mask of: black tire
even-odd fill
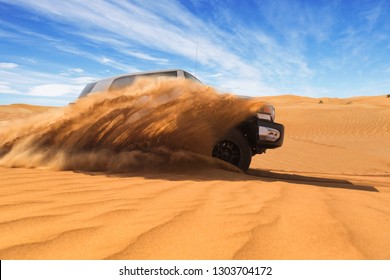
[[[212,151],[212,156],[225,161],[239,168],[245,172],[247,171],[251,162],[252,154],[248,141],[240,131],[236,129],[232,129],[226,135],[223,140],[217,142]]]

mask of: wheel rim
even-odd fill
[[[212,156],[230,163],[237,166],[240,160],[240,150],[239,146],[235,143],[229,140],[224,140],[213,147]]]

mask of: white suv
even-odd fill
[[[282,146],[284,137],[284,125],[274,122],[275,112],[273,105],[263,105],[255,114],[229,131],[223,138],[217,141],[214,146],[212,152],[212,156],[230,163],[245,171],[249,168],[252,156],[263,153],[268,149],[273,149]],[[117,89],[131,85],[138,77],[173,78],[189,79],[201,83],[196,77],[185,71],[179,69],[177,70],[169,70],[146,72],[122,75],[104,79],[87,85],[82,91],[79,98],[84,97],[91,93]]]

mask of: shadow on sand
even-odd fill
[[[249,169],[247,174],[217,169],[207,169],[189,170],[182,170],[181,172],[173,171],[165,171],[161,172],[155,171],[143,171],[124,173],[100,172],[73,171],[91,175],[104,175],[110,177],[120,177],[124,178],[135,177],[143,177],[147,179],[157,180],[182,181],[196,181],[200,182],[207,181],[243,181],[251,181],[274,182],[279,181],[297,184],[301,184],[329,188],[335,188],[374,192],[380,192],[373,186],[355,184],[347,180],[329,178],[325,178],[293,174],[280,173],[273,171],[254,169]]]
[[[375,187],[363,185],[355,184],[347,180],[336,179],[330,178],[324,178],[318,177],[306,176],[295,174],[291,174],[279,173],[271,171],[254,169],[250,169],[248,172],[248,175],[258,177],[272,181],[283,181],[287,182],[303,184],[308,185],[313,185],[321,187],[334,188],[338,188],[355,190],[375,192],[379,192]]]

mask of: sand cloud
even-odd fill
[[[171,80],[151,82],[146,80],[142,80],[129,88],[115,92],[95,94],[79,100],[73,105],[42,115],[0,132],[0,154],[4,154],[0,164],[8,166],[40,167],[44,166],[59,169],[84,170],[107,170],[121,172],[137,169],[162,168],[177,168],[184,165],[195,166],[222,166],[232,169],[229,165],[210,157],[212,148],[218,139],[222,138],[226,132],[256,112],[263,103],[256,99],[241,99],[231,95],[220,95],[211,88],[183,80]],[[36,89],[39,95],[64,94],[70,89],[64,85],[45,85]]]

